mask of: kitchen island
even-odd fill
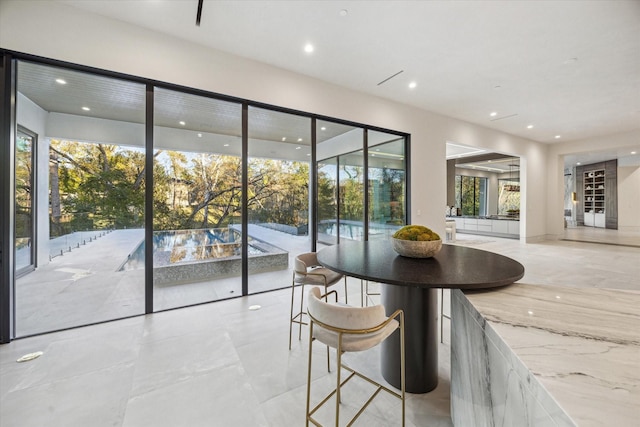
[[[495,426],[637,426],[640,413],[640,292],[604,289],[592,289],[520,284],[489,291],[452,290],[451,384],[451,414],[454,425]]]

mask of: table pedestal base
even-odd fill
[[[437,288],[429,288],[407,287],[382,284],[382,303],[385,307],[388,316],[398,309],[403,309],[405,317],[405,338],[406,392],[413,393],[426,393],[436,388],[438,380],[437,293]],[[401,385],[400,376],[400,333],[395,333],[382,343],[382,375],[390,384],[399,389]]]

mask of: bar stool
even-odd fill
[[[295,259],[292,283],[290,322],[289,350],[291,350],[292,340],[292,330],[294,322],[299,325],[299,341],[301,338],[301,326],[309,324],[303,319],[307,313],[303,310],[304,290],[304,285],[316,285],[323,286],[326,294],[329,287],[337,283],[344,277],[345,291],[345,302],[347,302],[347,278],[341,274],[320,266],[317,260],[317,255],[315,251],[298,255]],[[298,312],[294,315],[295,287],[301,287],[300,303],[300,307]]]
[[[355,307],[326,303],[327,294],[321,295],[319,287],[314,287],[309,291],[308,304],[309,326],[310,335],[309,342],[306,413],[306,427],[310,422],[319,427],[319,422],[313,418],[313,414],[329,400],[334,394],[336,399],[335,420],[335,426],[339,425],[340,417],[341,387],[355,376],[365,380],[371,384],[377,387],[375,391],[350,421],[346,425],[352,425],[377,395],[381,391],[385,391],[401,400],[402,408],[402,425],[405,426],[405,363],[404,340],[404,314],[402,310],[397,310],[387,318],[385,314],[385,309],[381,304],[369,307]],[[400,369],[401,389],[399,393],[379,383],[348,366],[342,362],[342,353],[347,352],[355,352],[368,350],[378,345],[391,335],[396,329],[400,329],[400,348],[401,352]],[[314,340],[336,349],[337,359],[336,388],[311,409],[311,389],[312,345]],[[341,374],[343,368],[351,373],[346,379],[342,380]],[[335,290],[329,293],[335,294]]]

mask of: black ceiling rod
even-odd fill
[[[200,26],[202,11],[203,4],[203,0],[198,0],[198,6],[196,20],[196,26]]]

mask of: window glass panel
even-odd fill
[[[241,242],[243,237],[241,227],[241,105],[180,92],[157,88],[154,97],[154,191],[153,257],[154,310],[160,310],[227,298],[241,295]],[[144,257],[144,244],[136,249],[136,255]]]
[[[144,239],[144,146],[145,86],[136,83],[55,67],[20,61],[18,65],[18,79],[17,120],[19,125],[38,135],[37,162],[34,166],[36,179],[30,191],[36,209],[33,234],[36,247],[38,268],[16,280],[16,298],[15,307],[17,336],[21,336],[94,323],[144,313],[144,270],[126,270],[122,268],[135,248]]]
[[[338,208],[337,201],[337,157],[334,157],[318,162],[318,200],[317,204],[318,218],[318,243],[330,245],[338,243],[337,234],[337,212]]]
[[[303,117],[259,108],[249,107],[248,182],[248,243],[249,293],[253,293],[290,286],[295,255],[311,251],[311,242],[309,234],[309,196],[311,145],[311,119]]]
[[[487,178],[481,177],[466,176],[456,175],[456,205],[461,211],[461,215],[466,216],[483,216],[487,215],[486,205],[487,207]]]
[[[339,198],[340,238],[351,240],[364,240],[364,181],[363,150],[353,153],[339,156]]]
[[[19,276],[34,268],[34,249],[35,245],[34,232],[33,199],[35,171],[34,166],[34,153],[36,139],[35,135],[22,127],[17,134],[15,150],[15,271]]]
[[[318,195],[328,200],[331,186],[336,186],[334,191],[335,209],[328,209],[326,205],[318,206],[318,243],[330,244],[339,243],[341,238],[364,240],[364,163],[362,150],[364,134],[363,129],[337,123],[319,120],[316,127],[317,131],[317,141]],[[335,214],[333,218],[328,217]]]
[[[498,179],[498,215],[505,215],[515,217],[519,216],[520,208],[520,181],[512,178],[510,179]]]
[[[404,151],[405,143],[404,138],[379,132],[369,131],[368,136],[369,148],[368,152],[369,206],[369,240],[380,238],[387,238],[396,230],[405,224],[406,215],[405,210],[406,178],[405,155]]]

